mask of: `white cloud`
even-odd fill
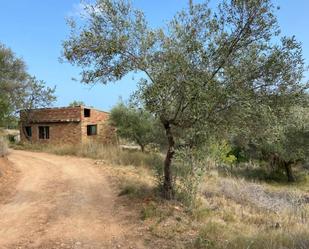
[[[80,18],[86,16],[87,16],[87,12],[86,9],[87,5],[91,4],[89,3],[87,3],[83,1],[82,2],[73,4],[73,5],[72,9],[68,12],[67,16],[70,17],[75,17]]]

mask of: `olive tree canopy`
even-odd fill
[[[86,14],[83,22],[70,20],[71,33],[69,38],[63,42],[63,57],[72,64],[82,68],[81,81],[85,83],[106,83],[119,80],[129,73],[141,72],[144,77],[139,81],[139,91],[135,94],[144,107],[160,120],[165,130],[168,144],[164,168],[164,180],[163,184],[164,196],[169,199],[173,197],[172,174],[172,161],[175,151],[175,128],[183,130],[187,137],[187,143],[193,146],[205,138],[208,131],[212,132],[222,126],[229,126],[233,120],[256,114],[257,107],[262,104],[266,106],[273,104],[274,96],[287,96],[287,93],[297,93],[303,91],[304,86],[301,82],[305,70],[301,47],[294,37],[281,37],[274,12],[275,8],[270,0],[221,0],[216,9],[210,9],[208,0],[200,4],[193,4],[191,0],[188,8],[178,12],[166,26],[155,29],[149,26],[143,12],[135,9],[128,0],[98,0],[93,4],[85,6]]]
[[[24,61],[16,56],[13,51],[0,43],[0,126],[11,122],[9,121],[14,118],[17,112],[22,109],[29,110],[33,108],[50,106],[48,105],[55,101],[55,88],[47,87],[44,81],[39,80],[27,73]]]

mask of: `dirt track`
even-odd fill
[[[9,159],[20,172],[20,179],[17,185],[15,194],[5,203],[0,205],[0,249],[17,248],[93,248],[144,248],[134,233],[135,227],[123,222],[124,218],[115,203],[117,195],[110,187],[103,170],[94,167],[92,160],[70,157],[55,156],[50,154],[21,151],[11,151]]]

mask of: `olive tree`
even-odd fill
[[[69,103],[70,108],[71,107],[81,106],[85,106],[86,104],[82,101],[75,100]]]
[[[291,182],[296,180],[293,174],[292,165],[309,160],[309,125],[309,102],[308,93],[305,92],[306,86],[304,83],[302,91],[274,95],[268,98],[267,102],[248,108],[247,112],[254,112],[254,115],[245,115],[241,120],[233,119],[234,123],[229,135],[235,151],[244,160],[255,159],[265,161],[269,163],[270,169],[275,170],[284,170],[287,176],[287,180]]]
[[[145,110],[141,108],[135,108],[131,106],[127,106],[123,103],[120,103],[113,107],[110,113],[110,120],[112,125],[116,127],[117,134],[121,137],[128,139],[136,143],[140,146],[142,152],[144,152],[145,146],[151,143],[155,143],[155,136],[159,134],[159,132],[156,132],[157,129],[155,117]]]
[[[257,149],[262,151],[262,155],[264,155],[265,159],[269,160],[270,166],[275,170],[285,170],[288,182],[294,182],[295,178],[292,166],[298,163],[303,163],[309,160],[309,113],[308,102],[306,107],[300,105],[291,107],[288,112],[284,115],[273,117],[272,122],[269,122],[261,136],[261,134],[254,134],[251,139],[255,138],[257,142],[255,145]]]
[[[26,80],[27,76],[25,64],[21,59],[17,58],[11,50],[0,43],[0,125],[3,125],[12,118],[12,112],[20,106],[20,101],[19,96],[23,94],[22,82]]]
[[[0,44],[0,105],[0,124],[7,122],[11,119],[16,117],[16,113],[20,110],[25,110],[24,117],[28,117],[32,108],[45,107],[51,105],[55,100],[55,88],[47,87],[44,81],[36,79],[35,77],[31,76],[27,73],[26,66],[23,60],[22,60],[15,55],[12,50]]]
[[[163,194],[165,198],[170,199],[174,197],[173,177],[171,168],[176,146],[175,129],[183,130],[185,144],[191,147],[203,140],[207,134],[213,132],[222,125],[228,126],[233,118],[241,119],[243,109],[263,103],[267,105],[269,97],[289,91],[301,91],[302,87],[300,83],[304,69],[301,48],[294,38],[279,37],[279,29],[274,12],[274,7],[270,0],[222,0],[216,9],[212,10],[207,2],[195,5],[190,0],[188,8],[178,12],[165,27],[154,29],[148,25],[143,12],[134,9],[128,0],[97,0],[94,4],[85,6],[86,13],[84,22],[70,20],[71,33],[69,38],[63,42],[63,57],[69,62],[82,68],[81,81],[85,83],[106,83],[119,80],[129,73],[140,72],[143,76],[139,83],[139,89],[135,95],[148,111],[158,118],[165,130],[168,145],[164,166]],[[254,112],[245,112],[252,116]]]

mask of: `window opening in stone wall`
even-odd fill
[[[86,108],[84,110],[84,117],[90,117],[91,110]]]
[[[49,139],[49,126],[39,126],[39,139]]]
[[[88,136],[97,135],[97,125],[87,125],[87,134]]]

